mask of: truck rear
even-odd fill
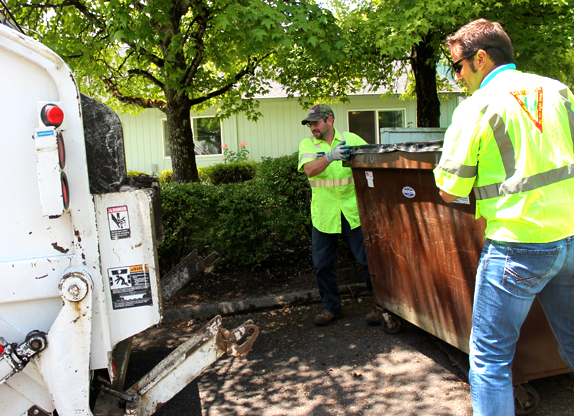
[[[0,23],[0,116],[3,125],[1,163],[4,173],[1,185],[0,286],[0,416],[37,415],[98,415],[93,386],[97,378],[105,394],[126,405],[117,407],[117,414],[150,415],[224,353],[245,356],[257,335],[257,328],[249,321],[232,332],[221,327],[221,318],[217,317],[131,388],[124,391],[123,384],[131,337],[160,322],[162,315],[161,281],[158,273],[156,245],[158,240],[157,186],[139,189],[126,183],[121,125],[112,110],[95,100],[80,95],[72,73],[60,57],[47,47]]]

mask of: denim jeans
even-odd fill
[[[337,314],[342,312],[336,273],[336,253],[339,235],[341,235],[355,258],[361,267],[362,275],[368,290],[372,294],[372,285],[367,260],[361,227],[351,229],[348,221],[341,214],[342,230],[341,234],[330,234],[321,232],[314,227],[312,230],[313,260],[315,268],[315,275],[317,284],[322,301],[325,310]]]
[[[487,240],[482,253],[476,279],[470,346],[470,369],[469,376],[474,416],[514,416],[513,383],[511,377],[511,366],[520,329],[537,294],[559,343],[559,352],[566,363],[574,370],[574,269],[573,236],[556,242],[540,244],[524,243],[510,243]]]

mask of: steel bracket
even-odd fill
[[[226,353],[231,356],[239,358],[245,358],[248,354],[259,333],[258,327],[254,324],[250,319],[233,331],[230,331],[224,328],[221,329],[222,338],[226,348]],[[248,337],[243,344],[239,345],[238,344],[247,334],[249,330],[254,330]]]

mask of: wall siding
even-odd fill
[[[259,110],[263,115],[257,122],[249,121],[244,115],[235,115],[221,121],[222,143],[227,144],[229,149],[235,152],[239,149],[239,142],[246,142],[250,160],[259,161],[264,157],[277,157],[297,152],[300,140],[311,136],[309,128],[301,125],[301,121],[307,116],[307,111],[301,108],[295,99],[279,98],[261,99]],[[156,109],[149,109],[137,115],[119,114],[124,130],[126,161],[128,170],[135,170],[150,173],[154,172],[153,167],[157,166],[156,173],[172,168],[171,158],[165,158],[163,152],[162,119],[166,119],[163,113]],[[407,127],[416,127],[416,100],[402,100],[396,97],[382,98],[377,95],[357,95],[351,97],[350,102],[332,104],[331,106],[335,114],[335,128],[344,131],[348,129],[347,112],[354,110],[405,109]],[[449,127],[453,113],[459,101],[458,94],[451,94],[441,100],[441,110],[440,127]],[[222,163],[223,155],[196,156],[197,165],[201,167]],[[200,114],[202,116],[215,115],[215,108]],[[200,115],[192,113],[192,117]]]

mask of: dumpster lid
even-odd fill
[[[412,142],[385,144],[364,145],[358,146],[350,146],[349,152],[351,155],[381,153],[387,153],[399,151],[413,153],[436,152],[441,152],[443,141],[441,140],[433,140],[435,141]]]

